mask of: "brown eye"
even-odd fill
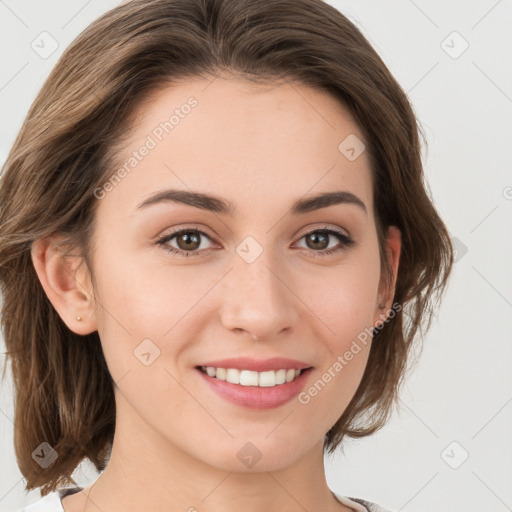
[[[164,236],[158,240],[157,244],[163,246],[164,249],[170,252],[186,257],[199,255],[204,252],[208,248],[201,247],[203,238],[211,240],[207,234],[200,230],[187,228],[179,230],[169,235]],[[170,242],[174,242],[176,246],[171,245]]]
[[[187,251],[188,250],[197,250],[200,245],[200,237],[197,233],[193,232],[182,232],[175,236],[177,245],[178,245],[179,249]]]
[[[344,250],[351,246],[355,243],[350,237],[340,231],[333,229],[328,229],[325,228],[312,231],[300,238],[305,240],[306,248],[315,256],[325,256],[340,251]],[[338,240],[339,244],[329,247],[330,242],[333,238]]]
[[[326,249],[329,244],[329,235],[325,233],[313,232],[313,233],[306,235],[304,239],[312,241],[308,244],[308,248],[321,250]]]

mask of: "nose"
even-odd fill
[[[300,308],[301,303],[293,292],[293,284],[289,273],[283,270],[283,264],[279,265],[271,256],[269,251],[265,251],[254,261],[248,262],[236,254],[233,259],[233,267],[224,280],[220,291],[222,295],[221,320],[225,328],[240,334],[247,333],[258,341],[275,339],[285,333],[289,334],[297,329],[298,323],[301,317]]]

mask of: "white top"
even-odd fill
[[[20,510],[19,512],[65,512],[63,508],[61,500],[66,496],[82,490],[84,488],[77,486],[73,487],[69,487],[61,488],[44,496],[38,501]],[[343,504],[352,508],[356,512],[392,512],[391,510],[385,509],[374,503],[358,498],[349,498],[333,493],[336,498]]]

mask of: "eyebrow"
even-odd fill
[[[136,207],[139,209],[143,209],[156,204],[171,202],[184,204],[223,215],[234,216],[236,209],[231,202],[214,196],[199,192],[169,189],[157,193],[149,197]],[[287,214],[296,215],[303,214],[323,208],[338,204],[345,204],[354,205],[360,208],[367,214],[367,210],[363,201],[353,194],[347,191],[334,191],[336,192],[321,193],[311,197],[297,200],[292,206]]]

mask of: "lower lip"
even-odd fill
[[[237,405],[253,409],[269,409],[278,407],[288,402],[298,395],[303,388],[312,368],[307,369],[302,371],[299,377],[290,382],[271,387],[245,386],[237,384],[233,384],[210,376],[196,368],[195,369],[211,388],[211,389],[230,402]]]

